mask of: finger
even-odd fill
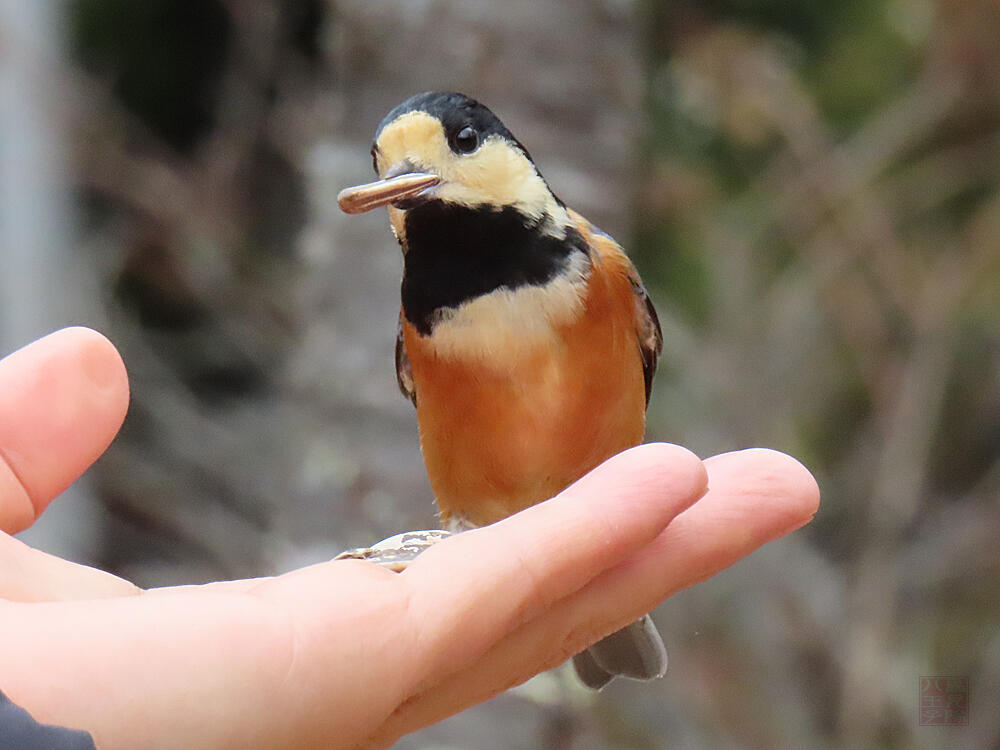
[[[14,533],[30,525],[44,510],[50,500],[82,472],[105,447],[119,427],[127,405],[128,391],[124,368],[114,347],[98,333],[81,327],[61,330],[16,352],[0,361],[0,528]],[[0,534],[0,597],[12,601],[46,601],[99,598],[134,593],[139,590],[129,582],[99,570],[72,563],[34,549],[5,534]]]
[[[818,507],[819,491],[810,473],[791,457],[769,451],[754,450],[721,455],[706,461],[710,490],[700,501],[674,519],[661,535],[621,565],[601,575],[533,621],[513,632],[480,660],[467,663],[462,670],[403,704],[364,748],[388,747],[399,737],[487,699],[541,671],[555,667],[590,644],[654,608],[662,599],[727,567],[766,542],[790,532],[808,522]]]
[[[120,356],[109,341],[94,331],[84,328],[70,328],[56,332],[17,351],[0,361],[0,529],[14,533],[30,526],[45,509],[50,501],[74,481],[106,448],[121,425],[128,403],[127,377]]]
[[[754,449],[724,454],[705,460],[711,489],[693,508],[677,517],[657,539],[626,562],[595,580],[579,603],[590,615],[580,633],[586,644],[613,632],[654,608],[675,592],[708,578],[735,563],[766,543],[797,529],[812,519],[818,507],[819,489],[810,473],[795,459],[774,451]],[[614,606],[590,610],[591,605],[605,599],[615,600]],[[574,650],[578,644],[570,642],[569,648]]]
[[[495,525],[449,538],[422,554],[401,577],[408,582],[411,594],[409,614],[417,631],[424,663],[418,665],[421,673],[440,677],[477,658],[502,637],[623,560],[656,537],[671,520],[706,492],[706,474],[702,462],[686,449],[666,444],[643,445],[614,457],[550,501],[535,506]],[[447,623],[462,622],[463,637],[457,639]]]
[[[141,590],[132,583],[104,571],[67,561],[33,548],[10,536],[0,533],[0,599],[22,602],[88,600],[139,593]]]

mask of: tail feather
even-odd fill
[[[599,690],[617,676],[646,681],[662,677],[667,668],[667,654],[664,644],[649,615],[645,616],[596,643],[573,659],[575,671],[583,684],[590,688]]]
[[[600,690],[614,679],[615,675],[604,670],[594,659],[589,649],[576,654],[573,658],[573,665],[577,676],[584,686],[593,690]]]

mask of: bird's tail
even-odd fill
[[[662,677],[667,668],[667,654],[664,644],[649,614],[601,640],[572,658],[576,673],[585,686],[598,691],[617,676],[640,680],[650,680]]]

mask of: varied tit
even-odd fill
[[[619,245],[554,195],[525,148],[488,108],[462,94],[430,92],[414,96],[390,111],[378,127],[372,151],[378,181],[342,191],[338,200],[344,212],[358,213],[385,205],[403,253],[402,303],[396,345],[396,371],[401,390],[416,406],[422,453],[444,527],[456,531],[489,524],[553,496],[611,456],[643,441],[650,387],[663,341],[657,316],[639,276]],[[617,675],[640,679],[659,678],[666,669],[666,650],[648,615],[573,658],[576,671],[586,686],[601,688]]]

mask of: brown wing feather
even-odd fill
[[[401,313],[397,328],[397,334],[395,346],[395,362],[397,382],[401,392],[416,406],[417,402],[417,395],[410,361],[406,349],[403,333],[402,318]]]
[[[648,406],[651,392],[653,378],[657,368],[658,358],[662,350],[663,341],[662,332],[656,311],[646,289],[634,268],[630,277],[636,309],[636,329],[643,369],[646,405]]]

